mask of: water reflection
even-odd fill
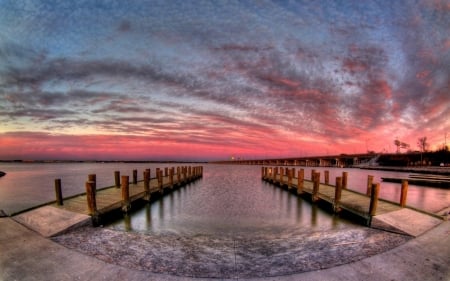
[[[118,221],[108,226],[116,229],[149,233],[165,233],[169,232],[190,234],[239,235],[265,233],[276,233],[284,231],[315,230],[323,230],[344,227],[351,223],[325,212],[316,205],[302,199],[286,191],[268,184],[260,179],[260,167],[251,166],[205,165],[203,179],[173,192]]]

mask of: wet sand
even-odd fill
[[[411,239],[409,236],[363,227],[346,228],[338,230],[316,231],[306,232],[302,230],[287,233],[260,234],[241,236],[182,235],[173,233],[157,234],[148,234],[120,231],[107,228],[96,228],[85,226],[51,239],[66,247],[94,257],[105,262],[133,269],[157,273],[189,277],[220,278],[237,278],[270,277],[286,275],[311,271],[328,268],[361,260],[396,247]]]

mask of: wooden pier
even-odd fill
[[[399,210],[406,205],[407,186],[407,182],[403,182],[401,195],[398,203],[388,201],[379,199],[378,196],[380,186],[379,183],[373,183],[373,177],[368,175],[367,190],[366,194],[360,193],[347,188],[347,173],[344,171],[342,176],[336,178],[335,185],[330,184],[329,179],[329,173],[325,170],[323,183],[320,180],[320,173],[316,172],[312,169],[310,180],[305,179],[304,170],[300,169],[295,175],[295,168],[290,169],[282,167],[262,167],[262,179],[275,185],[279,186],[299,195],[309,198],[313,202],[328,203],[336,213],[344,210],[360,218],[370,227],[372,219],[375,216]]]
[[[137,170],[134,170],[131,181],[128,175],[121,176],[119,171],[114,172],[115,185],[114,186],[97,189],[96,184],[96,174],[88,175],[88,179],[85,184],[86,192],[81,194],[62,199],[61,183],[60,179],[55,179],[55,186],[56,202],[51,205],[77,213],[84,214],[92,216],[93,224],[97,225],[105,215],[116,210],[129,211],[133,203],[139,200],[150,201],[153,197],[161,195],[188,184],[202,177],[203,173],[203,167],[199,166],[191,167],[186,166],[174,168],[155,169],[155,177],[151,178],[151,169],[146,169],[143,173],[143,180],[137,181]]]

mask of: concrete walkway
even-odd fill
[[[94,258],[66,248],[27,228],[10,218],[0,218],[0,280],[194,280],[190,278],[156,274],[143,271],[134,270],[106,263]],[[324,270],[303,273],[299,274],[269,278],[247,279],[252,280],[365,280],[450,280],[450,222],[446,221],[434,228],[398,247],[378,255],[356,262]],[[212,280],[210,279],[193,279],[197,280]]]

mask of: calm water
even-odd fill
[[[290,229],[304,228],[309,230],[316,229],[320,230],[345,227],[349,222],[330,215],[300,198],[260,180],[260,167],[252,166],[205,165],[203,179],[178,190],[134,213],[114,223],[110,227],[121,230],[156,233],[182,233],[192,235],[198,234],[219,235],[244,235],[249,233],[256,234],[283,232]]]
[[[112,227],[120,229],[137,231],[202,233],[255,232],[267,230],[280,231],[293,227],[320,228],[336,228],[348,223],[338,219],[291,194],[260,180],[261,168],[256,166],[211,165],[204,164],[204,178],[156,201],[121,221],[115,223]],[[0,208],[9,214],[50,201],[54,200],[54,178],[61,178],[64,197],[84,192],[84,183],[91,172],[97,174],[97,187],[110,186],[114,183],[114,171],[119,170],[124,175],[131,175],[133,169],[138,169],[139,179],[142,179],[142,171],[146,168],[151,168],[153,173],[156,167],[176,166],[178,164],[89,163],[37,164],[14,163],[0,163],[0,170],[8,173],[5,177],[0,178]],[[407,204],[425,210],[436,212],[450,206],[450,190],[409,185]],[[374,175],[374,181],[381,182],[380,176],[408,177],[408,173],[373,171],[355,169],[315,168],[323,177],[323,170],[329,170],[331,182],[345,170],[349,173],[349,188],[365,193],[367,174]],[[400,196],[400,184],[386,183],[382,182],[380,196],[386,199],[397,201]],[[305,176],[309,179],[311,168],[305,168]]]

